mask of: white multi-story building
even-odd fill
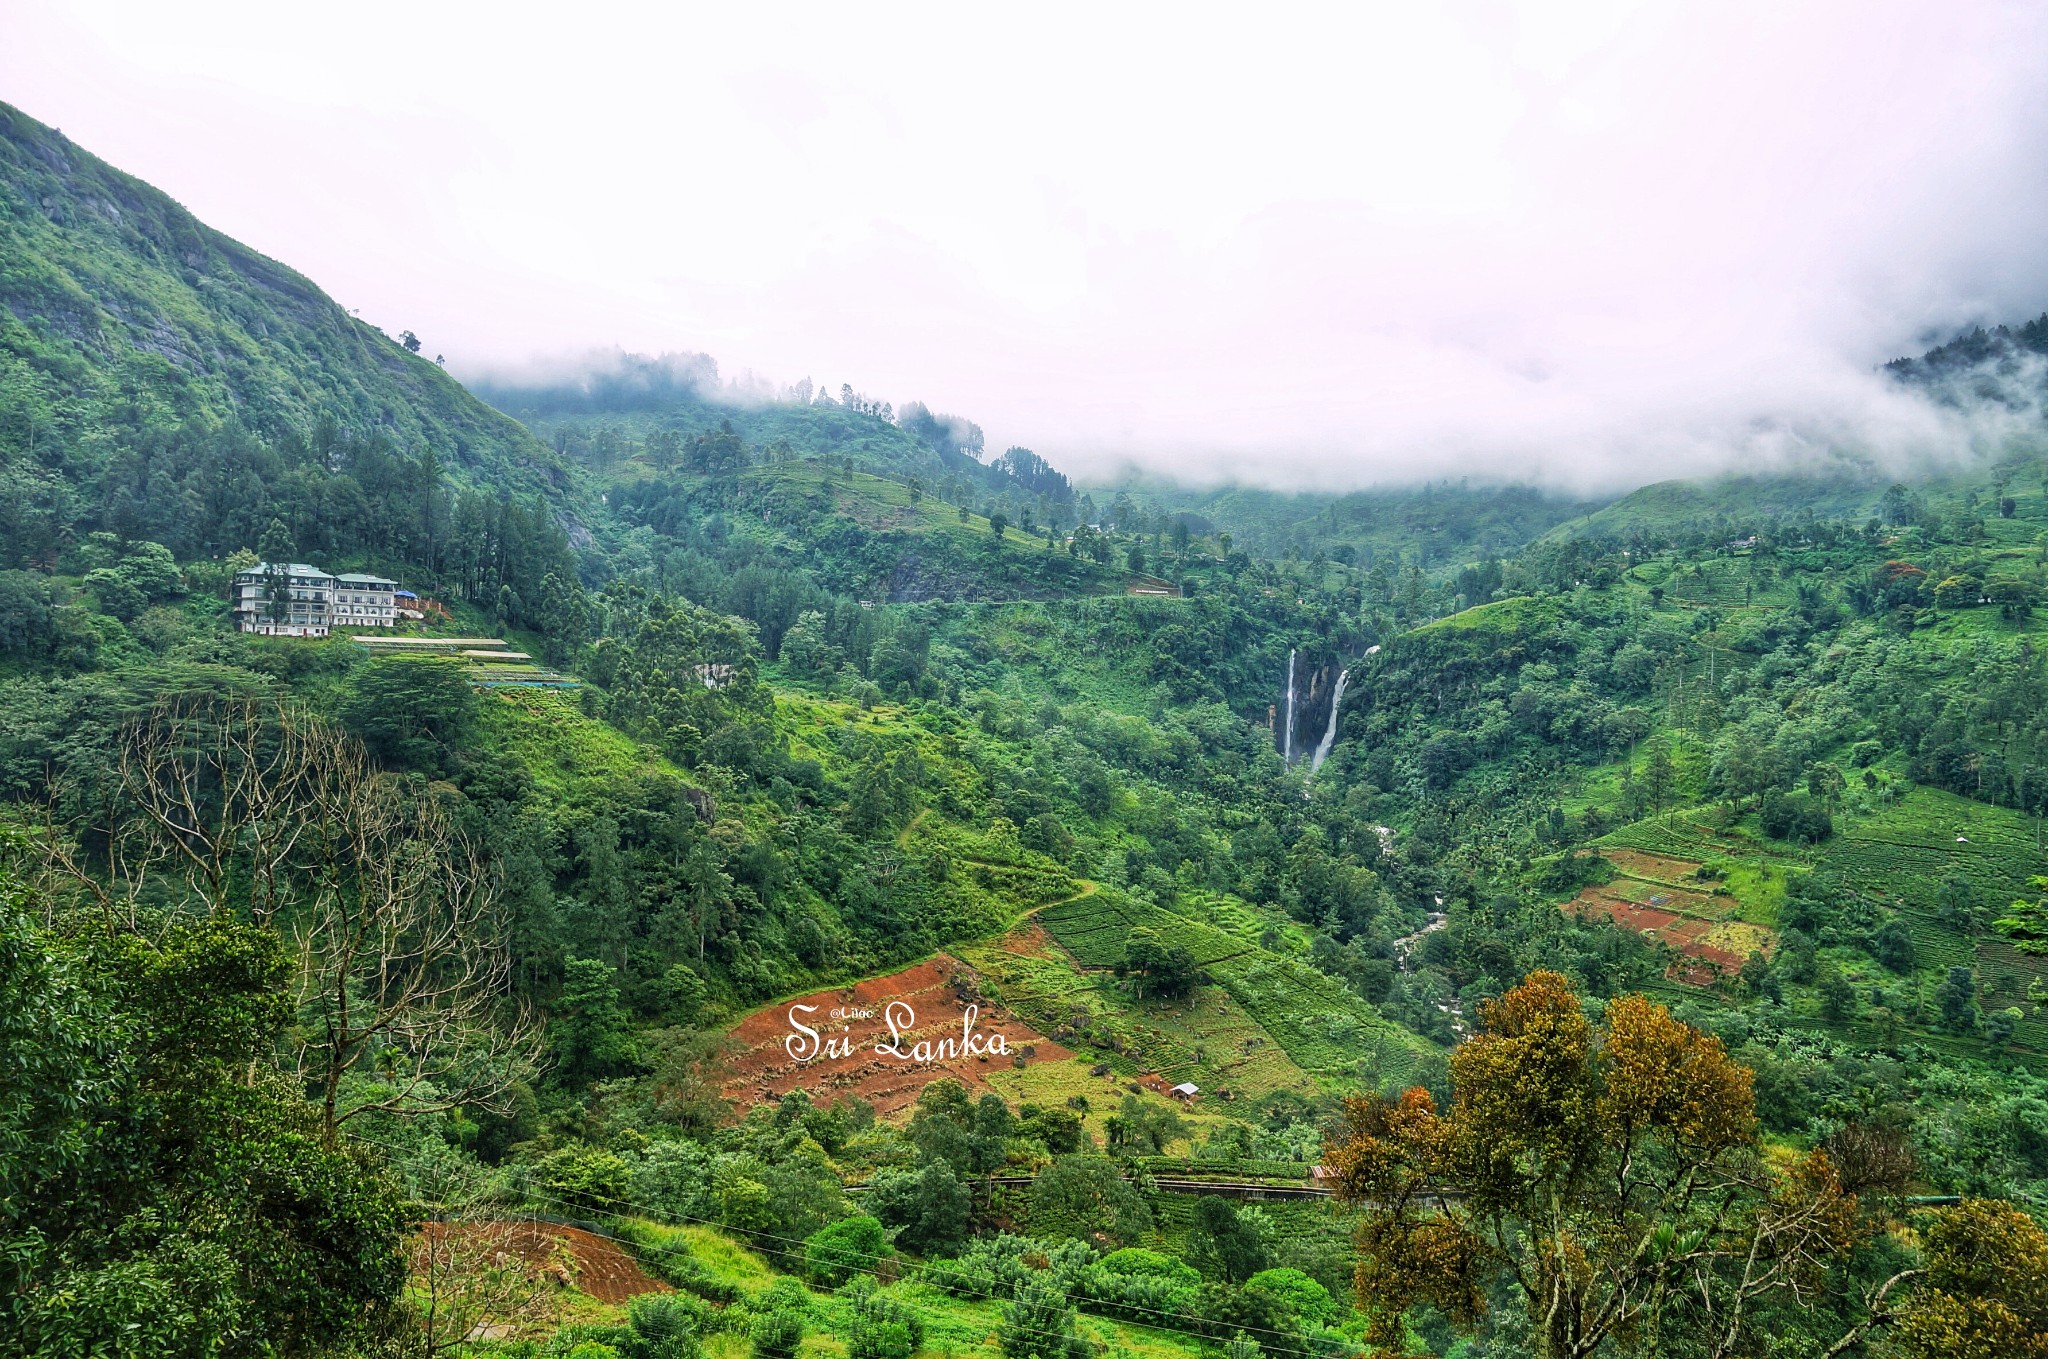
[[[397,618],[395,593],[398,588],[397,582],[383,577],[359,573],[345,573],[335,577],[330,611],[332,627],[393,627]]]
[[[373,575],[348,573],[337,576],[305,563],[263,563],[237,574],[231,587],[231,612],[239,631],[280,636],[325,637],[333,627],[394,627],[396,620],[395,581]]]

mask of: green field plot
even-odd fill
[[[1004,947],[1006,942],[960,950],[1008,1006],[1040,1030],[1110,1066],[1115,1075],[1157,1074],[1169,1083],[1193,1081],[1208,1095],[1197,1111],[1223,1111],[1240,1100],[1256,1100],[1284,1088],[1313,1096],[1317,1085],[1277,1041],[1221,986],[1201,986],[1184,999],[1135,1005],[1114,979],[1100,972],[1083,973],[1059,950],[1033,954]],[[1032,1097],[1043,1102],[1046,1065],[1028,1067]],[[1082,1093],[1094,1100],[1101,1094],[1099,1078],[1058,1094]],[[1014,1083],[1006,1072],[991,1083]]]
[[[1784,603],[1793,597],[1793,592],[1781,583],[1763,581],[1753,572],[1754,560],[1750,555],[1705,558],[1668,571],[1661,583],[1668,599],[1687,604],[1712,605],[1723,608]]]
[[[763,1256],[708,1228],[667,1226],[634,1218],[621,1224],[619,1234],[638,1251],[653,1274],[707,1279],[751,1297],[770,1288],[782,1276]],[[925,1354],[995,1359],[1003,1314],[1002,1301],[958,1297],[911,1278],[888,1286],[887,1295],[916,1309],[925,1325]],[[1193,1336],[1082,1314],[1075,1327],[1095,1352],[1144,1359],[1193,1359],[1215,1351]],[[847,1349],[838,1337],[850,1329],[850,1303],[839,1295],[807,1287],[811,1331],[797,1352],[804,1359],[839,1359]],[[706,1338],[702,1347],[707,1359],[746,1359],[749,1349],[745,1335],[721,1331]],[[1290,1203],[1271,1215],[1291,1231],[1322,1231],[1322,1225]],[[1193,1218],[1172,1208],[1172,1240],[1183,1238]],[[1160,1231],[1157,1242],[1166,1244],[1170,1233]],[[1153,1195],[1156,1205],[1173,1196]],[[1191,1215],[1194,1197],[1184,1197]],[[605,1308],[604,1315],[625,1310]]]
[[[1703,817],[1706,808],[1690,808],[1676,811],[1621,827],[1601,837],[1594,844],[1634,849],[1656,855],[1701,862],[1729,859],[1752,859],[1789,865],[1802,865],[1808,861],[1793,846],[1760,841],[1736,829],[1711,824]]]
[[[2035,827],[2018,813],[1920,787],[1901,800],[1849,826],[1819,849],[1818,860],[1839,872],[1850,887],[1899,911],[1912,931],[1920,967],[1939,971],[1955,966],[1982,966],[1988,973],[1979,977],[1985,1004],[1993,1004],[1993,995],[2023,997],[2034,977],[2048,978],[2048,960],[2034,960],[2009,949],[1986,928],[1967,930],[1943,904],[1946,896],[1962,895],[1981,926],[2019,894],[2029,877],[2041,871],[2042,860],[2035,848]],[[2025,1002],[2007,998],[1998,1007]]]
[[[1300,962],[1256,950],[1211,969],[1227,990],[1300,1066],[1318,1075],[1377,1085],[1411,1079],[1426,1059],[1437,1050],[1433,1044],[1383,1019],[1376,1008],[1334,979]]]
[[[1121,903],[1112,893],[1103,892],[1045,908],[1035,917],[1081,965],[1092,967],[1112,967],[1124,954],[1130,931],[1150,908],[1135,908]]]
[[[1917,788],[1899,801],[1846,825],[1817,851],[1817,859],[1836,869],[1858,890],[1907,908],[1930,908],[1939,898],[1943,882],[1955,874],[1966,877],[1987,903],[2002,905],[2017,895],[2029,876],[2041,872],[2042,857],[2036,846],[2036,826],[2020,814],[1928,788]]]
[[[1137,1008],[1121,1021],[1106,1016],[1092,1020],[1119,1043],[1120,1054],[1144,1069],[1200,1081],[1201,1073],[1234,1092],[1256,1097],[1276,1089],[1299,1086],[1298,1072],[1343,1085],[1407,1080],[1435,1046],[1384,1019],[1376,1008],[1340,982],[1291,957],[1273,953],[1229,930],[1106,891],[1041,910],[1035,919],[1082,969],[1109,969],[1123,956],[1132,930],[1145,927],[1191,952],[1215,985],[1198,989],[1191,1002]],[[1031,987],[1039,1004],[1072,1011],[1082,1002],[1077,992],[1061,989],[1034,972]],[[1103,993],[1104,1010],[1129,1001]],[[1017,1006],[1027,1015],[1035,1001],[1027,996]]]

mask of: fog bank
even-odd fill
[[[935,7],[872,13],[800,6],[555,9],[367,4],[347,26],[274,5],[76,6],[17,0],[0,58],[0,94],[171,193],[213,224],[296,266],[387,330],[413,329],[460,374],[500,372],[596,347],[707,353],[770,393],[802,378],[970,415],[995,447],[1025,443],[1081,476],[1130,464],[1183,477],[1331,487],[1468,474],[1599,490],[1671,476],[1844,458],[1893,466],[1953,458],[2006,437],[2011,414],[1937,409],[1882,379],[1876,366],[1976,322],[2023,320],[2048,308],[2048,12],[2022,5],[1489,5],[1213,12],[1044,7],[1020,16]]]

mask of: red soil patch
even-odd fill
[[[997,946],[1002,951],[1024,957],[1050,958],[1060,956],[1062,951],[1050,933],[1034,919],[1025,922],[1000,940]]]
[[[1667,968],[1666,978],[1701,988],[1740,970],[1745,957],[1704,941],[1728,911],[1717,900],[1684,890],[1652,894],[1647,903],[1631,902],[1615,894],[1611,885],[1587,887],[1563,908],[1569,913],[1586,917],[1598,917],[1676,949],[1680,956]],[[1688,906],[1703,913],[1690,913]]]
[[[647,1274],[634,1257],[610,1239],[574,1227],[535,1221],[504,1221],[483,1223],[426,1222],[421,1230],[436,1238],[451,1232],[483,1238],[492,1253],[519,1257],[538,1272],[602,1302],[614,1305],[644,1293],[670,1291],[669,1287]]]
[[[778,1003],[746,1017],[728,1033],[733,1047],[724,1060],[732,1073],[721,1090],[725,1098],[744,1106],[774,1100],[801,1087],[823,1104],[845,1094],[867,1099],[884,1117],[907,1108],[930,1081],[946,1075],[971,1089],[987,1088],[986,1075],[1012,1067],[1024,1047],[1031,1046],[1033,1061],[1064,1060],[1074,1053],[1048,1039],[999,1004],[980,998],[977,973],[960,961],[942,953],[927,962],[846,988],[817,992]],[[821,1040],[846,1039],[852,1054],[798,1061],[788,1045],[802,1039],[789,1020],[793,1006],[817,1007],[796,1017],[818,1031]],[[897,1042],[906,1053],[927,1042],[934,1054],[930,1060],[908,1060],[876,1052],[876,1042],[891,1040],[883,1009],[896,1000],[909,1005],[916,1016]],[[1009,1053],[937,1055],[942,1039],[960,1043],[965,1009],[971,1004],[979,1006],[973,1033],[985,1042],[1001,1034]]]

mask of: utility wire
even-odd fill
[[[661,1221],[663,1216],[755,1241],[769,1241],[802,1248],[805,1240],[777,1233],[732,1227],[719,1221],[667,1210],[658,1211],[636,1200],[620,1199],[612,1201],[635,1211],[657,1225],[673,1226],[677,1223]],[[1215,1344],[1215,1336],[1170,1323],[1179,1320],[1183,1314],[1132,1304],[1105,1304],[1126,1311],[1166,1319],[1158,1322],[1136,1323]],[[576,1210],[577,1204],[532,1188],[529,1168],[518,1167],[519,1188],[526,1196],[567,1210]],[[981,1301],[1008,1303],[1015,1299],[965,1286],[956,1279],[952,1286],[927,1279],[935,1288]],[[1232,1329],[1254,1335],[1263,1335],[1287,1342],[1289,1348],[1299,1347],[1301,1337],[1295,1333],[1254,1325],[1233,1325]],[[633,1248],[653,1251],[662,1254],[697,1260],[691,1251],[634,1242],[602,1231],[594,1233]],[[355,1140],[388,1152],[408,1153],[416,1149],[377,1141],[357,1133]],[[1078,1308],[1082,1301],[1095,1301],[1062,1288],[1065,1303]],[[849,1271],[881,1279],[879,1270],[849,1266]],[[796,1254],[786,1249],[772,1253]]]

